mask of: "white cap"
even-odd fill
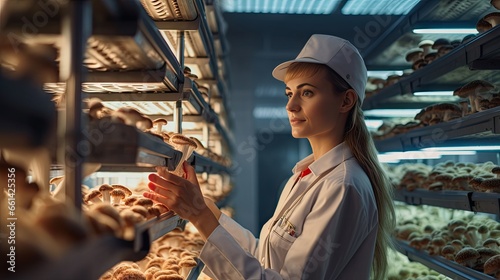
[[[354,90],[362,103],[365,96],[365,88],[367,80],[367,70],[364,61],[356,47],[346,40],[335,36],[318,34],[314,34],[310,38],[299,54],[296,59],[285,62],[280,64],[273,70],[272,74],[277,80],[283,81],[288,67],[291,63],[298,62],[303,62],[321,64],[327,65],[342,77]]]

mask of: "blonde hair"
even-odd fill
[[[391,237],[395,226],[395,215],[393,203],[393,190],[389,180],[377,157],[377,151],[371,136],[364,121],[364,116],[361,107],[362,102],[358,99],[355,105],[351,110],[345,126],[344,140],[351,150],[354,156],[369,178],[371,183],[376,201],[378,213],[378,228],[374,254],[374,260],[372,266],[372,278],[377,280],[380,279],[386,279],[386,275],[388,270],[388,250],[393,247],[392,241]],[[302,63],[294,63],[289,66],[286,74],[285,81],[300,76],[313,76],[323,69],[327,70],[330,76],[330,79],[337,94],[344,92],[352,87],[335,72],[330,68],[322,64]]]

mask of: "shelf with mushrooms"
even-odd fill
[[[500,255],[498,236],[500,238],[500,224],[488,215],[479,215],[464,211],[447,209],[429,206],[409,206],[396,204],[398,222],[394,234],[397,249],[411,260],[419,262],[454,279],[496,279],[498,268],[493,269],[491,264],[497,260]]]
[[[176,54],[178,58],[182,56],[187,67],[192,71],[191,74],[201,79],[219,79],[219,74],[213,38],[205,14],[205,8],[204,3],[200,0],[162,1],[142,0],[141,3],[150,17],[155,23],[157,28],[161,33],[166,43],[174,50],[178,50]]]
[[[142,7],[135,1],[113,1],[102,3],[95,0],[92,33],[85,48],[84,66],[87,71],[86,80],[82,85],[82,92],[148,92],[161,91],[178,92],[180,86],[183,82],[183,76],[179,63],[150,18],[142,11]],[[60,61],[66,58],[60,32],[60,20],[57,16],[51,18],[50,24],[40,26],[36,36],[19,36],[15,38],[26,40],[18,43],[20,44],[40,48],[52,48],[52,61]],[[26,10],[10,7],[16,1],[7,1],[5,16],[8,15],[3,34],[22,34],[21,27],[25,24],[20,19],[26,16],[34,14],[37,6],[34,0],[32,5],[26,5]],[[54,78],[44,84],[45,90],[58,96],[63,95],[65,91],[65,84],[56,74]],[[18,53],[13,44],[6,44],[2,58],[12,60]],[[15,70],[17,65],[12,65]],[[119,35],[115,32],[119,30]]]
[[[386,108],[394,107],[396,104],[400,106],[405,103],[418,103],[426,100],[421,96],[413,96],[412,93],[418,91],[447,90],[452,91],[467,83],[477,80],[489,80],[494,81],[500,78],[498,71],[493,71],[499,67],[497,62],[500,57],[500,42],[497,37],[500,37],[500,28],[493,28],[455,47],[448,53],[435,60],[431,63],[427,62],[426,66],[400,79],[395,83],[378,90],[376,94],[369,94],[363,104],[363,110]],[[414,52],[417,56],[413,57],[408,53],[407,59],[417,59],[423,52],[422,48],[418,51]],[[471,71],[471,69],[476,70],[482,71]]]
[[[447,121],[425,126],[420,123],[409,123],[403,133],[393,134],[385,133],[381,134],[389,137],[375,137],[375,144],[379,152],[396,151],[406,151],[419,150],[423,148],[446,146],[451,144],[462,145],[470,143],[474,140],[476,145],[498,141],[499,128],[497,124],[497,120],[500,115],[500,107],[496,107],[462,117],[458,117],[462,114],[462,109],[454,104],[453,110],[445,114],[441,113],[437,106],[433,106],[430,112],[422,115],[422,117],[426,117],[423,122],[437,121],[436,122],[443,120],[447,115]]]

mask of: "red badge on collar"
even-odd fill
[[[302,178],[310,174],[311,174],[311,170],[308,168],[306,169],[301,172],[299,177]]]

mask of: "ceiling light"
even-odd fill
[[[414,116],[422,110],[420,109],[376,109],[372,110],[368,110],[363,113],[367,117],[397,117],[401,118],[408,117],[416,117]]]
[[[337,7],[341,0],[310,0],[306,1],[298,0],[256,0],[252,1],[246,0],[221,0],[221,6],[224,12],[237,13],[267,13],[290,14],[331,14],[333,10]]]
[[[479,32],[474,28],[430,28],[428,29],[413,29],[413,33],[418,34],[476,34]]]
[[[403,15],[408,14],[411,10],[420,0],[408,0],[404,1],[398,0],[380,0],[376,1],[370,0],[348,0],[347,2],[341,10],[342,14],[349,15]]]
[[[427,91],[423,92],[414,92],[413,95],[416,96],[453,96],[453,91]]]
[[[500,150],[500,146],[492,145],[486,145],[482,146],[465,146],[445,147],[435,147],[421,149],[424,151],[485,151],[496,150]]]
[[[477,153],[474,151],[426,151],[422,150],[420,151],[396,152],[391,152],[379,154],[378,158],[380,162],[391,163],[396,163],[402,160],[408,160],[431,159],[439,159],[445,155],[474,155]]]

